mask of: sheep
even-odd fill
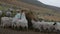
[[[60,23],[58,21],[56,25],[55,24],[55,29],[59,31],[60,31]]]
[[[19,20],[16,22],[17,26],[16,24],[17,27],[22,26],[24,29],[24,27],[28,27],[27,21],[25,20]]]
[[[6,14],[7,17],[11,17],[11,14],[13,14],[9,11],[7,11]]]
[[[0,11],[0,25],[1,23],[1,18],[3,13],[4,12]]]
[[[1,10],[0,12],[0,16],[1,16],[3,12]]]
[[[53,26],[54,22],[43,22],[37,21],[37,22],[33,20],[32,19],[33,27],[38,29],[41,30],[42,30],[43,27],[43,30],[47,30],[45,29],[52,30],[50,29],[54,28],[54,24]]]
[[[11,26],[12,22],[12,18],[10,17],[2,17],[1,20],[1,26],[3,27],[7,27]]]
[[[21,26],[23,29],[24,27],[28,28],[27,19],[26,21],[25,14],[23,12],[22,17],[23,15],[22,19],[13,18],[13,19],[12,23],[13,21],[12,26],[19,28]]]

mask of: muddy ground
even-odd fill
[[[19,31],[8,28],[1,28],[0,26],[0,34],[59,34],[57,33],[48,33],[38,32],[30,31],[32,30],[26,31]]]

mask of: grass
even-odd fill
[[[7,7],[0,6],[0,10],[5,10],[9,8]]]
[[[37,7],[37,6],[26,3],[19,1],[15,0],[9,1],[11,0],[4,2],[3,0],[1,1],[5,3],[12,4],[8,6],[14,5],[17,6],[18,6],[22,8],[24,8],[31,9],[35,14],[37,16],[39,12],[39,16],[44,18],[45,19],[57,21],[60,21],[60,13],[56,11],[49,9],[41,7]],[[2,7],[4,8],[0,7],[1,10],[5,9],[7,7]],[[50,16],[49,17],[49,15],[50,15]]]

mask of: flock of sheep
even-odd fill
[[[39,29],[39,31],[45,30],[45,31],[49,30],[47,31],[60,31],[60,23],[58,22],[54,23],[56,22],[45,22],[41,21],[43,22],[37,21],[37,22],[33,20],[32,19],[33,26],[34,28]]]
[[[15,27],[19,28],[21,26],[23,28],[25,28],[25,26],[28,30],[28,22],[25,16],[22,20],[16,20],[16,18],[12,17],[14,18],[10,17],[7,17],[3,16],[5,17],[1,17],[1,25],[0,26],[5,27],[9,27],[10,25],[13,29]],[[55,22],[44,22],[36,21],[32,20],[33,28],[38,29],[39,29],[39,31],[45,30],[54,31],[60,31],[60,23],[58,21],[55,25]],[[3,11],[0,11],[0,17],[2,15]],[[24,14],[23,14],[24,16],[26,15]],[[15,20],[15,21],[14,22],[14,20]]]
[[[20,20],[15,19],[17,18],[11,17],[3,16],[5,17],[1,17],[1,25],[0,26],[3,27],[7,27],[11,26],[12,28],[17,27],[19,28],[21,26],[23,29],[24,27],[28,28],[28,26],[27,22],[26,17],[25,17]],[[4,14],[2,12],[4,11],[0,11],[0,15]],[[10,16],[9,13],[7,13],[5,14]],[[23,15],[25,16],[24,12]],[[9,12],[9,11],[8,10],[8,12]],[[10,14],[11,14],[11,13],[10,12]]]

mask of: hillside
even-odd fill
[[[20,1],[27,3],[38,6],[39,7],[47,8],[53,10],[60,12],[60,7],[53,6],[44,4],[42,2],[35,0],[30,1],[32,0],[17,0]]]
[[[17,7],[28,9],[29,10],[30,9],[34,12],[36,16],[43,17],[45,19],[49,20],[60,21],[60,13],[54,10],[53,10],[40,6],[39,7],[33,4],[24,2],[20,0],[19,1],[17,0],[0,0],[0,3],[3,3],[10,4],[10,6],[14,5],[15,6],[19,6]],[[29,1],[27,1],[27,2],[28,2]],[[32,0],[32,2],[33,2],[33,1]],[[42,3],[41,2],[41,4],[42,4]],[[25,0],[25,1],[26,1],[26,0]]]

